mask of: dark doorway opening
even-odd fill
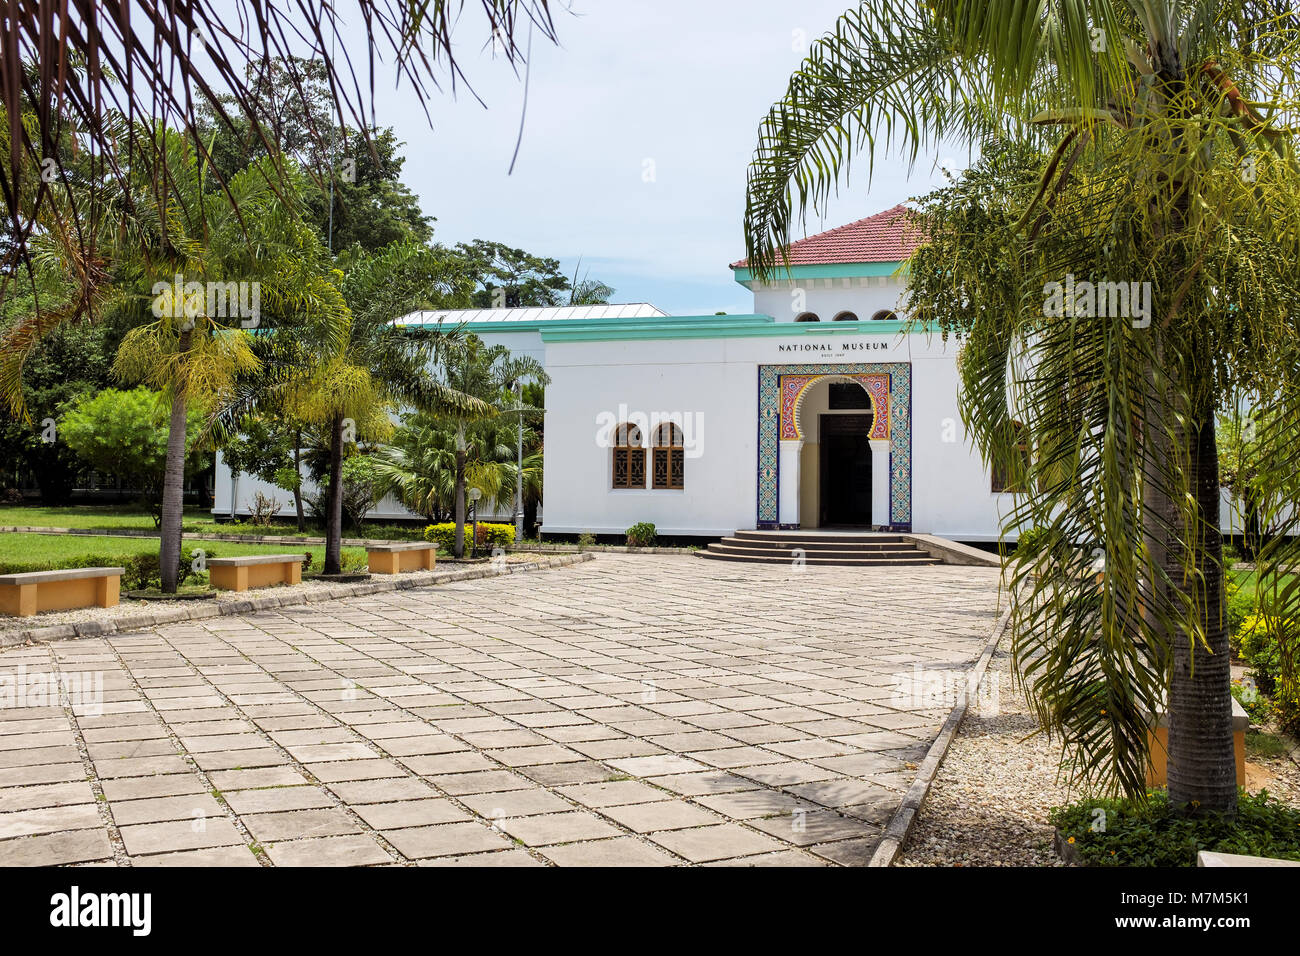
[[[873,419],[871,415],[820,415],[820,508],[819,523],[822,527],[835,526],[868,526],[872,525],[871,504],[872,479],[869,437]]]

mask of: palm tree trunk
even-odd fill
[[[1150,626],[1171,657],[1168,699],[1167,783],[1170,802],[1192,815],[1214,810],[1231,816],[1236,813],[1237,797],[1231,706],[1228,635],[1223,622],[1222,536],[1219,530],[1220,506],[1219,471],[1212,399],[1206,399],[1199,410],[1190,408],[1158,338],[1154,357],[1170,376],[1164,385],[1151,389],[1144,437],[1148,471],[1143,480],[1143,530],[1150,561],[1147,586],[1149,604],[1171,618],[1168,624],[1159,616],[1149,616]],[[1189,468],[1189,486],[1198,506],[1194,526],[1189,528],[1175,495],[1180,462]],[[1173,619],[1189,620],[1195,629],[1169,626]],[[1184,571],[1190,557],[1192,577]]]
[[[1234,754],[1230,681],[1230,648],[1223,616],[1223,556],[1220,517],[1219,466],[1213,414],[1205,413],[1191,435],[1192,489],[1196,497],[1199,522],[1193,533],[1195,566],[1201,575],[1191,584],[1206,644],[1184,637],[1174,642],[1169,707],[1168,793],[1172,803],[1199,812],[1236,813],[1238,794]]]
[[[293,458],[297,480],[293,488],[293,494],[298,533],[303,533],[306,529],[305,518],[301,492],[301,431],[295,431],[294,438]]]
[[[460,559],[464,556],[466,507],[465,500],[465,475],[467,455],[465,446],[464,425],[458,423],[456,445],[455,500],[455,522],[454,557]]]
[[[178,387],[173,393],[170,412],[164,472],[160,528],[160,580],[163,593],[177,593],[182,539],[184,468],[186,447],[187,397],[183,389]],[[180,333],[179,350],[182,355],[189,350],[192,333],[187,330]]]
[[[325,574],[341,574],[341,562],[342,500],[343,421],[342,416],[335,416],[331,423],[330,466],[330,475],[328,489],[326,548],[323,570]]]

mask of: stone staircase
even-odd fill
[[[861,532],[811,531],[740,531],[695,553],[699,558],[743,562],[791,565],[799,556],[796,551],[801,551],[803,562],[808,565],[847,566],[931,566],[946,563],[920,548],[908,535]]]

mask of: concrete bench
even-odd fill
[[[111,607],[119,603],[120,579],[124,569],[120,567],[93,567],[0,575],[0,613],[16,616],[30,616],[42,611],[61,610],[96,606]]]
[[[1147,774],[1147,784],[1150,788],[1167,786],[1168,712],[1161,714],[1154,730],[1149,731],[1150,756],[1151,761]],[[1249,727],[1249,718],[1241,704],[1233,697],[1232,702],[1232,722],[1237,785],[1242,786],[1246,784],[1245,769],[1245,734]]]
[[[211,586],[226,590],[239,591],[282,584],[293,585],[301,583],[302,565],[305,555],[301,553],[292,553],[208,559],[207,563]]]
[[[368,568],[371,573],[392,574],[416,570],[432,570],[436,563],[436,545],[429,542],[410,542],[405,543],[366,545]]]

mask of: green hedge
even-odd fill
[[[0,560],[0,574],[13,574],[87,567],[114,567],[124,564],[124,555],[117,554],[87,553],[53,560]]]
[[[507,547],[515,544],[515,528],[510,525],[495,523],[480,522],[477,526],[477,547]],[[452,521],[426,526],[423,535],[426,541],[436,543],[441,551],[449,554],[454,551],[455,537],[455,525]],[[468,522],[465,526],[465,535],[466,545],[470,544],[472,525]]]

